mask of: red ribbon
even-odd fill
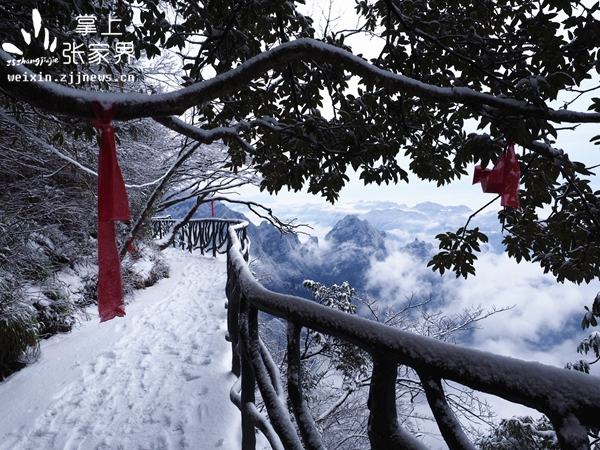
[[[105,105],[93,100],[92,106],[97,119],[91,122],[93,126],[101,130],[101,144],[98,163],[98,263],[99,267],[98,280],[98,302],[100,323],[125,314],[122,292],[122,282],[119,253],[116,245],[115,226],[114,221],[131,220],[130,215],[128,198],[125,186],[117,159],[114,135],[114,129],[111,124],[117,109],[117,104]]]
[[[493,169],[482,169],[480,165],[476,166],[474,175],[473,184],[481,182],[483,192],[488,193],[495,193],[501,195],[501,205],[517,209],[519,208],[519,192],[520,170],[519,164],[514,149],[514,143],[508,140],[506,148],[495,165]]]

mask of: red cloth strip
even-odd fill
[[[98,278],[98,302],[100,322],[106,321],[118,316],[125,316],[122,292],[122,281],[119,254],[116,243],[114,221],[130,220],[129,204],[126,190],[119,165],[117,160],[113,126],[111,124],[117,109],[117,105],[104,105],[99,102],[95,101],[91,104],[98,120],[92,120],[92,125],[100,129],[102,134],[98,165],[98,263],[99,267]]]
[[[121,317],[125,315],[124,304],[122,294],[122,282],[120,260],[115,238],[115,227],[113,221],[98,221],[98,262],[99,266],[98,277],[98,306],[100,318],[100,322],[107,321],[116,317]]]
[[[483,192],[501,194],[501,205],[517,209],[520,207],[519,202],[520,167],[514,149],[514,142],[508,140],[506,148],[495,165],[493,169],[482,169],[480,165],[476,166],[473,180],[473,184],[481,183]]]

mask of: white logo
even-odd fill
[[[74,41],[62,43],[62,51],[63,61],[67,64],[83,64],[98,65],[102,63],[110,63],[109,59],[117,63],[121,63],[124,57],[128,64],[135,55],[135,50],[133,41],[125,41],[115,40],[112,47],[105,43],[78,44]],[[78,25],[74,32],[86,36],[99,32],[96,26],[96,17],[89,15],[77,16]],[[6,63],[12,66],[24,64],[30,64],[38,66],[45,64],[52,64],[60,62],[58,57],[39,57],[31,60],[20,59],[11,60]],[[54,53],[57,46],[57,37],[50,44],[50,34],[48,29],[44,27],[43,38],[44,49]],[[113,31],[113,25],[122,19],[114,18],[111,13],[108,18],[108,32],[102,32],[100,36],[123,36],[122,32]],[[42,27],[42,19],[38,9],[33,9],[32,14],[34,29],[34,37],[37,38]],[[2,43],[2,50],[15,55],[23,55],[24,51],[12,43]],[[31,34],[22,29],[20,30],[27,45],[31,45],[32,39]]]
[[[36,9],[32,9],[32,16],[34,28],[34,37],[37,38],[41,29],[42,20],[39,11]],[[44,40],[44,49],[52,52],[56,49],[57,43],[57,39],[56,37],[50,45],[50,36],[48,28],[44,28],[43,38]],[[23,55],[23,51],[15,45],[11,43],[2,43],[2,49],[6,52],[19,55]],[[26,44],[30,45],[32,40],[31,38],[31,34],[23,29],[20,29]]]

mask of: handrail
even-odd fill
[[[268,291],[257,282],[248,268],[249,244],[246,233],[247,222],[236,220],[212,219],[198,219],[183,227],[173,245],[182,249],[220,252],[227,251],[228,336],[232,344],[232,371],[239,377],[231,392],[231,400],[240,408],[242,416],[242,450],[255,450],[255,428],[261,430],[274,449],[324,449],[312,416],[302,393],[299,348],[301,328],[305,327],[346,341],[368,352],[373,360],[368,407],[370,411],[368,432],[372,449],[425,449],[425,445],[398,424],[395,397],[395,385],[399,363],[412,367],[419,376],[425,395],[444,438],[450,449],[474,449],[449,406],[442,385],[442,380],[449,380],[467,387],[536,409],[547,416],[553,424],[562,450],[579,450],[590,449],[586,427],[600,428],[600,383],[590,375],[510,358],[446,343],[404,331],[335,310],[301,298]],[[287,374],[287,401],[278,370],[258,335],[258,310],[288,321]],[[153,220],[153,234],[164,239],[177,221],[167,219]],[[269,419],[260,414],[255,404],[255,387],[260,391]],[[294,416],[293,421],[288,410],[288,399]]]
[[[192,219],[182,228],[177,231],[173,240],[173,247],[179,248],[191,252],[195,250],[200,250],[202,255],[207,251],[212,251],[213,255],[226,253],[228,244],[228,236],[227,231],[230,225],[237,225],[246,224],[246,226],[240,227],[239,231],[242,241],[246,240],[246,227],[248,223],[242,220],[234,219],[206,218],[208,219]],[[170,236],[170,234],[179,220],[162,218],[152,218],[152,238],[162,240]]]
[[[319,449],[323,447],[297,381],[301,375],[296,353],[299,343],[298,335],[302,326],[349,342],[369,353],[374,360],[368,406],[370,410],[369,437],[373,449],[422,449],[426,446],[399,425],[396,417],[395,386],[398,364],[410,366],[417,372],[443,437],[451,449],[474,449],[447,404],[441,380],[449,380],[478,391],[490,394],[536,409],[547,416],[553,424],[562,450],[589,450],[589,441],[585,427],[600,427],[600,382],[590,375],[510,358],[446,343],[394,328],[335,310],[301,298],[268,291],[255,280],[247,265],[247,251],[238,240],[237,225],[229,227],[229,244],[227,268],[228,325],[233,351],[232,371],[241,378],[231,391],[232,400],[242,409],[242,450],[255,450],[254,426],[262,430],[274,449]],[[271,371],[276,370],[258,337],[257,314],[259,310],[288,321],[288,395],[296,419],[294,424],[287,412],[286,402],[273,380],[279,377]],[[254,404],[254,391],[257,384],[270,418],[270,424],[258,412]]]

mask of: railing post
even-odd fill
[[[212,243],[213,253],[213,257],[216,257],[217,251],[217,240],[216,238],[217,232],[220,232],[220,227],[217,227],[213,222],[212,224],[212,229],[213,227],[212,234]]]
[[[397,376],[397,363],[387,362],[383,356],[373,356],[373,368],[368,403],[370,411],[368,430],[372,450],[425,450],[426,447],[398,424],[397,417],[395,384]]]
[[[286,450],[302,450],[302,444],[290,417],[285,400],[278,395],[279,394],[273,386],[270,376],[262,357],[258,331],[258,310],[248,305],[242,292],[240,302],[240,318],[239,325],[240,339],[244,347],[243,357],[247,357],[253,369],[256,383],[260,390],[272,426]],[[245,371],[242,367],[242,376]]]
[[[288,378],[288,394],[300,433],[303,442],[307,450],[319,450],[324,449],[319,433],[316,427],[303,394],[301,384],[301,373],[300,342],[301,326],[297,326],[292,320],[288,321],[287,338]]]
[[[462,429],[461,425],[448,404],[443,388],[441,380],[428,374],[419,373],[418,374],[423,388],[432,411],[444,440],[448,446],[449,450],[476,450],[476,448],[470,441]]]
[[[238,283],[238,279],[232,264],[228,258],[227,265],[227,271],[226,294],[228,300],[227,309],[227,328],[232,347],[232,371],[236,376],[240,377],[240,357],[239,346],[238,320],[240,301],[240,288]]]
[[[242,435],[242,450],[255,450],[256,446],[255,426],[250,409],[254,407],[256,382],[254,373],[250,359],[250,350],[248,347],[248,342],[240,341],[241,365],[241,395]],[[240,310],[239,321],[250,321],[248,307],[247,303],[243,297],[240,297]]]

